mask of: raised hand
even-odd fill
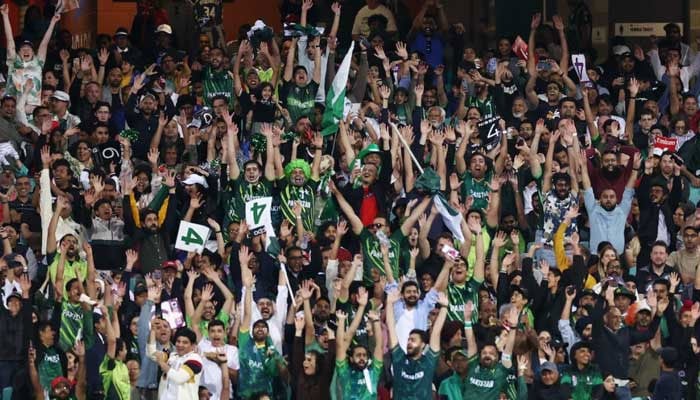
[[[366,306],[368,302],[368,294],[367,290],[363,287],[360,287],[358,290],[357,301],[359,306]]]
[[[294,324],[296,331],[303,331],[303,330],[305,326],[305,319],[303,313],[299,314],[295,316]]]
[[[538,28],[541,22],[541,14],[539,13],[535,13],[532,17],[530,26],[532,31]]]
[[[576,219],[579,215],[579,208],[578,204],[572,204],[568,210],[567,211],[564,217],[566,221],[572,221]]]
[[[201,301],[209,301],[214,298],[213,297],[214,286],[211,284],[205,284],[201,291]]]
[[[341,8],[342,8],[339,2],[334,2],[331,6],[331,10],[333,11],[334,15],[338,15],[338,17],[341,13]]]
[[[443,307],[448,307],[449,305],[449,301],[448,297],[446,293],[441,291],[441,292],[438,293],[437,303],[441,305]]]
[[[241,246],[239,250],[239,262],[242,268],[243,266],[247,267],[252,257],[252,253],[249,250],[247,246]]]
[[[558,15],[554,15],[552,18],[553,23],[556,30],[561,31],[565,30],[564,29],[564,24],[562,18]]]
[[[397,56],[398,56],[404,60],[408,60],[408,53],[406,44],[403,42],[397,42],[396,45],[396,52]]]
[[[310,10],[313,6],[313,0],[303,0],[302,5],[302,11],[306,11]]]
[[[498,231],[495,236],[493,240],[493,244],[494,248],[502,248],[506,243],[507,236],[505,232],[503,231]]]
[[[472,316],[474,309],[474,303],[470,300],[464,304],[463,316],[464,314],[464,321],[470,321],[472,320]]]
[[[636,78],[632,77],[629,82],[628,87],[629,92],[631,97],[636,97],[639,92],[640,86],[638,81]]]
[[[543,277],[545,277],[547,276],[550,269],[550,266],[547,260],[543,259],[544,260],[540,260],[539,264],[541,273],[542,273]]]

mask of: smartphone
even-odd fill
[[[467,92],[468,90],[469,85],[467,80],[466,79],[462,79],[461,85],[462,91]]]
[[[546,60],[541,60],[537,63],[536,67],[538,71],[547,71],[551,70],[551,65],[548,60],[544,59]]]
[[[459,257],[460,253],[454,247],[447,245],[443,245],[441,251],[446,255],[453,259],[455,259]]]
[[[566,293],[569,295],[573,295],[575,292],[575,287],[572,285],[570,285],[566,287]]]
[[[157,269],[153,271],[152,276],[154,280],[160,280],[162,277],[162,271],[159,269]]]

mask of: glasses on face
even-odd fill
[[[692,234],[684,234],[683,237],[687,239],[693,239],[698,237],[698,234],[690,233]]]

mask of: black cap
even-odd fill
[[[10,299],[15,298],[21,301],[22,297],[22,296],[19,292],[15,291],[11,292],[6,298],[6,304],[9,303]]]
[[[23,40],[17,48],[19,49],[20,48],[24,46],[28,46],[33,49],[34,45],[30,40],[25,40],[27,39]]]
[[[128,36],[128,30],[124,27],[119,27],[116,31],[114,35],[114,37],[123,36]]]

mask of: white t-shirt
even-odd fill
[[[201,385],[206,387],[212,393],[211,400],[219,400],[222,389],[222,377],[221,370],[218,364],[208,359],[204,353],[216,352],[222,349],[226,352],[227,365],[229,369],[239,370],[239,357],[237,347],[226,344],[223,347],[215,348],[208,339],[202,339],[198,345],[199,352],[203,361],[203,368],[201,380]]]

